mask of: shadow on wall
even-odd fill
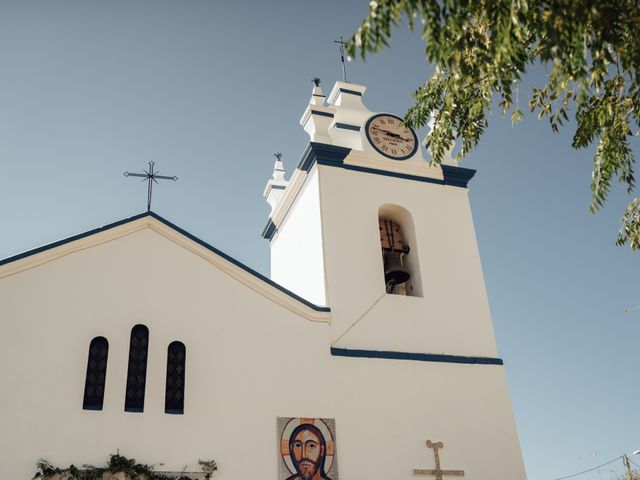
[[[419,267],[419,263],[414,224],[410,213],[405,208],[391,204],[384,204],[379,208],[378,215],[381,249],[383,259],[385,288],[388,294],[422,297],[423,295]]]

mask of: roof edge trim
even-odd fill
[[[331,308],[316,305],[291,291],[241,262],[232,257],[167,220],[152,211],[148,211],[75,235],[8,257],[0,260],[0,267],[56,248],[90,236],[110,230],[120,226],[128,224],[147,217],[151,217],[176,232],[246,272],[261,281],[273,287],[296,301],[317,312],[330,312]]]
[[[244,264],[213,246],[193,235],[169,221],[158,215],[153,212],[147,214],[198,244],[214,253],[262,281],[270,285],[312,309],[321,312],[331,312],[330,308],[316,305],[291,291],[262,274]]]
[[[109,230],[116,227],[138,220],[147,216],[153,216],[152,212],[144,212],[94,229],[59,240],[53,242],[0,260],[0,266],[2,266],[55,248],[92,235]]]

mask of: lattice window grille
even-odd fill
[[[148,354],[149,330],[145,325],[135,325],[131,332],[128,369],[127,378],[125,404],[125,411],[132,412],[143,412],[144,406]]]
[[[174,414],[184,414],[184,408],[185,373],[186,355],[186,348],[183,343],[176,341],[170,344],[168,348],[167,363],[166,389],[165,396],[165,413]]]
[[[102,337],[96,337],[90,342],[85,382],[83,402],[83,409],[88,410],[102,410],[105,390],[108,353],[109,346],[106,338]]]

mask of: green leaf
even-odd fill
[[[348,52],[354,58],[358,52],[362,58],[388,47],[393,30],[405,24],[412,29],[419,24],[425,44],[425,58],[435,66],[435,73],[412,95],[414,102],[406,114],[408,124],[417,129],[427,125],[431,112],[438,111],[437,120],[429,139],[434,162],[440,162],[454,139],[460,143],[459,158],[469,155],[487,128],[487,117],[495,97],[502,114],[512,109],[511,120],[514,125],[522,120],[523,114],[518,105],[521,80],[529,67],[541,64],[547,71],[546,84],[532,90],[527,106],[541,119],[547,118],[552,132],[556,132],[570,120],[568,112],[574,106],[576,127],[572,141],[573,149],[594,148],[591,210],[595,211],[605,203],[613,180],[624,183],[631,194],[635,187],[634,170],[636,160],[629,143],[632,131],[640,132],[640,54],[640,3],[631,1],[618,2],[583,0],[560,2],[553,0],[507,0],[468,2],[432,0],[377,0],[369,4],[368,14],[348,43]],[[623,218],[626,229],[618,241],[628,242],[637,250],[637,221],[628,210]]]
[[[523,112],[519,109],[515,109],[512,113],[511,115],[512,125],[515,125],[521,121],[524,117],[524,116]]]

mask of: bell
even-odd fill
[[[391,291],[397,285],[402,284],[409,280],[412,277],[402,263],[401,256],[402,252],[396,251],[391,251],[389,252],[385,252],[384,257],[384,262],[385,284],[391,287]]]

